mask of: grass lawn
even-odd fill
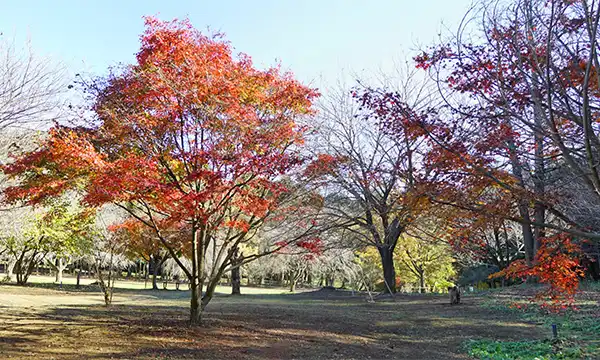
[[[157,291],[127,288],[125,283],[116,291],[113,307],[103,307],[101,295],[88,289],[76,292],[68,291],[71,287],[66,285],[60,290],[37,286],[21,287],[10,285],[0,286],[0,358],[49,359],[358,359],[469,359],[475,348],[491,341],[510,343],[527,341],[538,342],[551,337],[551,330],[535,319],[525,318],[523,314],[490,305],[490,298],[481,295],[464,297],[462,305],[450,306],[445,296],[398,295],[395,301],[366,302],[364,296],[338,291],[321,291],[287,294],[284,289],[241,289],[246,295],[235,297],[219,294],[208,307],[203,327],[189,327],[187,323],[189,291]]]
[[[571,359],[600,359],[600,293],[597,283],[583,283],[576,302],[577,311],[569,311],[559,314],[552,314],[542,311],[536,306],[529,303],[527,296],[532,296],[536,289],[530,286],[519,286],[492,292],[487,297],[481,306],[496,312],[504,313],[508,316],[516,316],[524,320],[550,332],[554,324],[557,328],[558,338],[549,337],[537,340],[503,341],[495,338],[471,340],[465,345],[470,354],[477,358],[495,360],[509,360],[513,359],[532,360]],[[520,308],[509,306],[512,303]]]
[[[122,279],[115,281],[116,293],[119,289],[128,290],[147,290],[152,288],[152,280],[150,279],[146,282],[142,280],[133,280]],[[288,293],[290,289],[278,288],[268,288],[244,287],[245,293],[248,294],[281,294]],[[41,276],[31,275],[28,282],[33,285],[44,286],[55,289],[59,287],[53,283],[56,278],[48,276]],[[67,287],[74,291],[73,287],[76,283],[76,277],[72,276],[63,276],[63,286]],[[216,292],[220,294],[231,294],[231,286],[217,286]],[[80,284],[85,285],[89,285],[97,280],[94,278],[81,277]],[[170,290],[175,290],[175,282],[172,280],[168,282],[167,289]],[[183,282],[180,286],[180,290],[187,290],[189,286]],[[163,290],[163,283],[159,278],[158,283],[159,288]]]

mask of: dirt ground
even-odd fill
[[[104,308],[99,292],[72,292],[30,287],[0,286],[0,358],[25,359],[336,359],[468,359],[462,347],[467,339],[525,340],[545,337],[534,325],[521,322],[478,306],[481,299],[477,297],[464,297],[462,305],[450,306],[446,297],[427,295],[397,295],[395,301],[388,300],[368,304],[363,296],[354,296],[349,292],[323,290],[292,295],[244,295],[240,297],[217,296],[209,306],[202,327],[187,326],[188,291],[118,290],[111,308]]]

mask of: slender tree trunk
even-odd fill
[[[517,205],[517,207],[520,215],[524,221],[521,225],[525,251],[525,257],[527,265],[531,266],[534,256],[535,240],[531,225],[529,223],[531,220],[529,212],[529,201],[526,199],[519,199]],[[510,142],[509,147],[510,158],[513,170],[513,174],[518,180],[521,186],[525,187],[525,183],[523,179],[523,172],[522,167],[517,155],[516,144]]]
[[[534,153],[534,173],[533,177],[534,187],[534,192],[539,199],[545,197],[545,184],[546,180],[544,154],[544,142],[545,138],[544,134],[543,125],[545,122],[546,113],[542,106],[541,83],[537,72],[532,70],[531,78],[532,82],[530,89],[533,102],[533,111],[535,127],[534,132],[534,142],[535,146]],[[534,259],[541,244],[541,240],[545,235],[545,228],[536,225],[533,230],[533,240],[532,259]],[[534,201],[534,220],[539,223],[544,223],[546,208],[540,201]],[[528,28],[533,29],[534,25],[531,16],[531,7],[526,11],[527,15]]]
[[[383,270],[383,275],[385,283],[384,286],[384,292],[389,293],[396,293],[395,275],[395,271],[393,257],[393,251],[387,247],[383,246],[378,248],[381,258]]]
[[[108,285],[105,280],[98,260],[96,260],[96,265],[95,263],[96,269],[96,273],[98,281],[98,284],[103,294],[105,305],[106,306],[110,306],[112,298],[110,282],[110,276],[109,274]]]
[[[201,322],[201,315],[202,310],[201,307],[202,293],[201,268],[203,265],[200,260],[201,253],[200,248],[204,245],[198,240],[202,236],[194,225],[192,228],[192,246],[191,251],[192,259],[191,257],[192,267],[192,278],[189,279],[190,283],[191,296],[190,303],[190,325],[199,325]]]
[[[77,272],[76,283],[76,288],[79,289],[80,287],[81,271],[82,271],[81,267],[79,267]]]
[[[146,288],[147,287],[147,283],[149,279],[150,275],[150,262],[152,261],[152,257],[150,257],[149,261],[145,263],[144,270],[144,288]]]
[[[25,255],[25,251],[22,251],[20,255],[15,262],[14,269],[16,276],[16,280],[18,285],[23,285],[26,283],[23,279],[23,274],[24,270],[23,267],[23,263]]]
[[[155,290],[159,290],[159,288],[157,284],[157,279],[160,267],[160,266],[162,262],[157,261],[155,257],[152,257],[153,275],[152,276],[152,289]]]
[[[36,259],[39,253],[38,250],[34,250],[32,255],[28,258],[25,257],[27,251],[23,251],[21,255],[17,261],[15,265],[15,270],[17,277],[17,285],[25,285],[27,282],[29,277],[33,271],[36,265],[44,259],[45,255],[40,258],[41,259]]]
[[[236,248],[232,257],[233,266],[231,270],[231,277],[232,295],[241,295],[241,279],[240,268],[238,265],[237,267],[238,263],[239,253],[238,255],[239,250]]]
[[[66,263],[65,263],[63,258],[62,257],[58,257],[56,261],[56,273],[55,282],[59,284],[62,283],[63,279],[63,272],[65,268],[66,270]]]
[[[426,293],[425,280],[424,272],[420,272],[419,274],[420,288],[420,293]]]
[[[7,273],[6,277],[7,277],[9,281],[11,281],[14,274],[13,272],[15,265],[15,261],[11,260],[10,259],[7,263]]]

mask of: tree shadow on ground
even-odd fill
[[[88,358],[93,359],[127,358],[144,359],[279,359],[292,358],[317,359],[467,359],[461,347],[466,339],[491,338],[506,340],[540,338],[532,324],[522,323],[480,307],[473,298],[458,306],[449,306],[445,297],[419,296],[397,296],[395,301],[368,303],[360,296],[317,293],[312,294],[282,295],[247,295],[239,297],[219,296],[208,306],[202,327],[190,327],[187,323],[187,310],[182,300],[174,305],[170,302],[150,301],[123,303],[108,308],[100,306],[69,306],[38,310],[14,308],[0,310],[1,357],[24,358],[33,354],[41,358],[72,359]]]

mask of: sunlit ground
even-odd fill
[[[65,278],[63,290],[37,287],[0,286],[0,358],[84,359],[285,359],[468,359],[464,346],[466,340],[490,338],[504,340],[538,339],[548,336],[541,329],[516,317],[481,307],[482,298],[476,296],[466,297],[462,305],[450,306],[445,296],[397,295],[395,302],[388,299],[374,304],[366,302],[366,296],[339,291],[319,291],[290,294],[284,289],[242,288],[243,296],[237,297],[219,294],[208,307],[202,327],[189,327],[187,323],[189,291],[143,290],[144,282],[117,281],[114,307],[102,307],[102,295],[96,290],[66,292],[75,279]],[[223,287],[218,290],[224,294],[229,293],[229,288]],[[49,279],[33,277],[33,282]],[[87,278],[82,283],[93,282]]]

